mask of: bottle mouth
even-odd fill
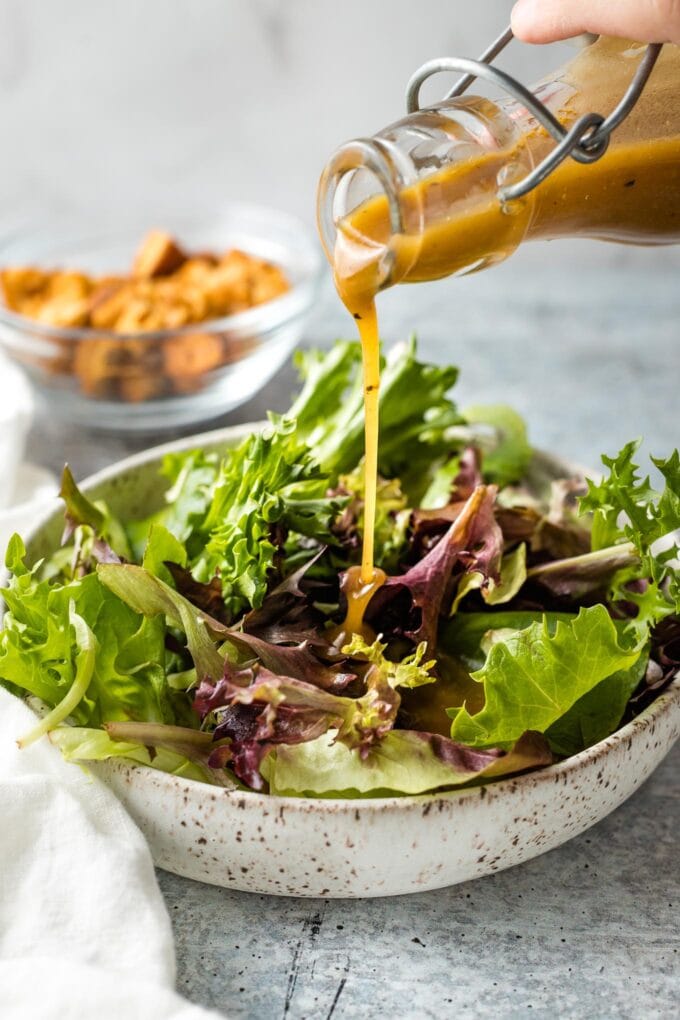
[[[389,140],[360,138],[346,143],[337,149],[330,159],[321,176],[317,196],[317,221],[320,238],[329,262],[334,265],[339,230],[358,247],[363,247],[367,257],[376,265],[379,276],[377,283],[380,288],[389,282],[393,258],[392,243],[394,239],[407,233],[412,234],[421,231],[423,219],[422,210],[412,196],[406,205],[403,196],[403,191],[418,180],[417,170],[407,154]],[[379,231],[364,230],[359,216],[352,215],[375,200],[384,204]]]

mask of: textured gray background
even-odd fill
[[[0,172],[3,217],[59,213],[86,218],[92,224],[127,213],[152,212],[161,217],[164,209],[208,210],[228,198],[270,202],[312,220],[316,180],[329,153],[346,138],[375,131],[403,114],[406,80],[421,62],[446,52],[475,56],[508,23],[510,0],[470,4],[457,0],[342,0],[118,0],[109,4],[87,0],[0,0],[0,121],[3,127],[3,157]],[[530,81],[557,62],[556,54],[519,46],[505,62]]]

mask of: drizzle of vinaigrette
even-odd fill
[[[364,619],[365,612],[370,601],[377,590],[384,584],[387,579],[385,572],[378,568],[373,569],[371,579],[367,582],[363,580],[360,566],[349,567],[343,578],[342,585],[342,591],[347,601],[347,609],[345,618],[342,623],[332,629],[328,633],[329,640],[340,649],[349,642],[354,634],[360,635],[369,645],[375,640],[376,635]]]

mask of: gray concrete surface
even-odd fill
[[[678,746],[649,782],[624,806],[593,829],[558,850],[508,872],[451,889],[398,899],[352,902],[275,899],[228,892],[158,873],[176,934],[180,990],[195,1002],[211,1005],[233,1018],[441,1018],[676,1018],[680,992],[678,947],[680,794]],[[557,267],[545,246],[521,253],[503,268],[470,279],[397,290],[382,300],[384,336],[391,342],[418,328],[423,355],[460,364],[459,402],[505,400],[525,413],[534,443],[587,464],[596,464],[600,451],[615,452],[628,438],[645,435],[645,449],[660,456],[678,444],[680,419],[677,397],[680,374],[680,297],[678,252],[658,253],[633,261],[609,253],[604,261],[589,246],[572,245]],[[67,458],[79,477],[149,442],[85,434],[44,419],[33,430],[29,454],[54,469]],[[294,383],[290,366],[257,399],[224,420],[231,422],[259,419],[265,407],[284,409]],[[352,328],[328,289],[307,335],[322,344]]]

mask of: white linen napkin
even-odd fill
[[[205,1020],[218,1015],[189,1004],[174,992],[175,964],[171,926],[155,877],[150,853],[143,837],[114,795],[102,782],[79,767],[65,762],[47,737],[20,751],[15,740],[35,725],[35,715],[19,700],[0,688],[0,1016],[5,1020],[189,1020]]]

